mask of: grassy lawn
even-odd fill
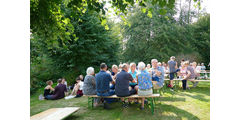
[[[43,93],[43,89],[38,91],[36,94],[30,97],[30,114],[31,116],[46,110],[50,108],[67,107],[80,107],[80,110],[74,113],[70,116],[65,119],[68,120],[101,120],[99,119],[123,120],[127,119],[132,120],[146,120],[144,119],[153,120],[201,120],[210,120],[210,82],[200,82],[197,87],[190,90],[184,91],[180,90],[176,91],[172,94],[172,93],[168,88],[161,99],[160,98],[155,107],[155,112],[153,116],[149,107],[145,106],[145,110],[139,110],[140,104],[133,104],[128,107],[124,109],[121,107],[121,103],[112,103],[110,106],[114,108],[110,110],[104,110],[101,106],[93,109],[87,109],[87,97],[75,98],[68,100],[63,99],[54,101],[44,100],[42,101],[38,100],[38,95]],[[189,84],[190,88],[192,85],[190,82]]]

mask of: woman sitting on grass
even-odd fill
[[[49,79],[46,83],[47,85],[44,89],[44,97],[46,98],[47,95],[52,95],[54,90],[54,88],[52,88],[53,82],[50,80]]]
[[[78,77],[77,76],[76,81],[77,83],[75,85],[73,90],[71,94],[71,96],[76,95],[75,97],[79,97],[83,96],[83,91],[82,93],[83,87],[83,81]]]
[[[140,96],[144,96],[151,95],[153,93],[152,86],[152,82],[150,74],[145,70],[145,64],[144,62],[140,62],[139,61],[138,66],[140,73],[139,72],[137,76],[138,86],[138,95]],[[145,98],[142,98],[141,107],[140,109],[143,110],[144,108],[144,102]]]

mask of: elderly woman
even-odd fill
[[[87,74],[85,77],[84,81],[83,90],[83,94],[86,95],[96,95],[96,86],[95,77],[93,76],[94,74],[94,68],[92,67],[88,67],[86,72]]]
[[[130,69],[129,73],[130,73],[133,79],[134,80],[130,82],[129,85],[134,89],[137,84],[136,77],[137,76],[136,65],[133,61],[130,65]]]
[[[143,62],[139,62],[138,64],[139,72],[137,76],[138,86],[138,95],[140,96],[144,96],[151,95],[153,93],[152,88],[152,83],[150,74],[145,70],[145,63]],[[141,108],[139,109],[143,110],[144,108],[144,102],[145,98],[142,98]]]

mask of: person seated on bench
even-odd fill
[[[76,83],[73,90],[71,94],[71,96],[76,95],[75,97],[79,97],[83,96],[83,91],[82,93],[84,83],[83,82],[80,78],[81,77],[77,77],[76,79]]]
[[[114,82],[115,80],[116,82],[116,77],[119,72],[118,73],[118,69],[117,65],[112,65],[112,69],[111,76]],[[110,89],[115,89],[115,84],[111,84],[110,87]]]
[[[129,85],[132,87],[133,90],[134,88],[137,84],[136,75],[137,77],[136,65],[133,61],[131,64],[130,62],[130,69],[129,73],[130,73],[133,79],[134,80],[130,81]]]
[[[184,71],[186,75],[183,75],[183,77],[182,82],[183,90],[186,90],[187,86],[188,88],[187,84],[187,80],[194,80],[195,78],[195,74],[193,69],[190,65],[189,67],[189,61],[185,61],[183,64],[182,68],[180,69],[182,69],[181,72],[183,74],[184,74]]]
[[[128,70],[127,64],[125,62],[122,67],[122,71],[118,74],[117,73],[115,91],[117,96],[122,97],[130,96],[131,95],[136,94],[137,90],[137,86],[135,86],[135,88],[130,87],[129,84],[130,81],[133,81],[133,79],[130,73],[127,72]],[[124,98],[121,98],[121,99],[123,103],[123,107],[127,107],[127,105],[124,100]]]
[[[138,95],[140,96],[144,96],[151,95],[153,93],[152,86],[153,88],[151,77],[149,73],[145,70],[145,63],[143,62],[139,62],[138,65],[139,72],[137,76],[138,86]],[[142,98],[141,106],[140,109],[143,110],[144,108],[144,102],[145,98]]]
[[[61,77],[59,80],[58,78],[58,82],[59,84],[53,89],[55,89],[53,95],[48,95],[47,94],[46,99],[51,100],[55,100],[60,99],[65,97],[65,92],[67,92],[66,86],[62,81]]]
[[[111,75],[106,72],[107,70],[107,65],[105,63],[101,63],[100,68],[101,69],[99,73],[96,74],[96,84],[97,96],[110,96],[115,94],[115,91],[112,89],[110,89],[110,81],[112,84],[116,84],[115,83],[112,79]],[[107,102],[107,101],[111,100],[106,98],[104,100],[104,108],[107,109],[109,108],[109,106]]]
[[[94,68],[92,67],[88,67],[86,72],[87,74],[84,79],[83,92],[84,95],[95,95],[97,94],[96,89],[96,83],[94,73],[95,75]],[[94,98],[94,106],[98,106],[98,104],[100,100],[99,98]]]
[[[164,81],[164,73],[165,75],[164,70],[162,67],[160,67],[157,65],[158,61],[157,59],[152,59],[151,62],[152,66],[151,73],[152,79],[153,81],[157,81],[157,85],[160,87],[163,87]]]
[[[46,98],[47,95],[52,95],[54,91],[54,88],[52,88],[53,83],[52,80],[48,80],[46,83],[47,85],[44,90],[44,97]]]

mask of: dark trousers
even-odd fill
[[[187,80],[182,80],[182,84],[183,90],[186,90],[186,86]]]

